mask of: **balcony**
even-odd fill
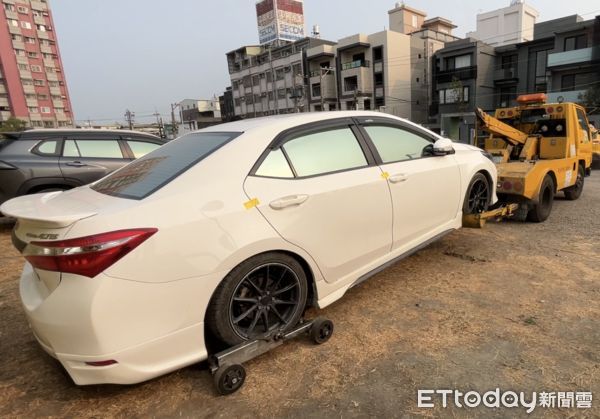
[[[17,26],[10,25],[8,26],[10,34],[21,34],[21,29]]]
[[[477,66],[470,66],[472,67],[467,67],[450,70],[441,71],[437,72],[436,77],[436,81],[439,83],[446,83],[451,82],[455,79],[462,80],[473,79],[477,78]]]
[[[49,90],[51,95],[62,95],[61,89],[58,87],[50,87]]]
[[[2,3],[15,5],[16,1],[14,0],[2,0]]]
[[[586,48],[550,54],[548,56],[547,68],[556,67],[588,63],[600,59],[600,46]]]
[[[50,46],[42,45],[40,47],[41,52],[44,53],[49,54],[53,54],[52,48]]]
[[[330,45],[323,44],[318,46],[313,47],[306,50],[307,59],[311,60],[320,57],[335,57],[335,47]]]
[[[34,23],[37,24],[41,25],[45,25],[47,24],[44,17],[42,16],[34,16]]]
[[[369,70],[364,67],[360,67],[345,71],[342,82],[342,94],[347,95],[358,93],[372,93],[372,77]],[[352,76],[356,76],[356,85],[351,85],[353,84],[347,82],[348,79],[354,77]]]
[[[0,97],[0,106],[6,107],[10,106],[9,103],[8,99],[6,98],[4,98]]]
[[[314,71],[311,71],[309,74],[311,78],[315,78],[318,80],[319,79],[321,74],[325,77],[336,74],[334,73],[336,72],[331,70],[326,73],[326,71],[324,70],[318,70]]]
[[[357,68],[363,67],[368,68],[370,67],[370,61],[366,60],[358,60],[354,61],[348,62],[342,64],[342,71]]]
[[[45,68],[46,67],[54,68],[55,66],[55,64],[54,59],[50,58],[44,58],[43,60]]]
[[[12,43],[14,49],[26,50],[25,49],[25,45],[23,41],[19,41],[13,40]]]
[[[19,69],[19,73],[21,78],[28,79],[32,79],[32,75],[31,71],[25,70],[23,70]]]
[[[35,87],[32,85],[23,85],[23,90],[25,94],[35,94]]]
[[[9,20],[10,19],[18,20],[18,16],[17,12],[6,10],[5,9],[6,16]]]
[[[38,30],[37,33],[38,38],[41,39],[49,40],[52,38],[48,35],[50,34],[46,31],[42,31]]]
[[[11,116],[11,112],[7,111],[0,111],[0,121],[4,121],[8,120]]]
[[[6,88],[4,84],[0,82],[0,94],[6,94],[7,92]]]
[[[47,4],[44,2],[37,1],[35,0],[31,0],[31,7],[33,10],[44,11],[48,9]]]
[[[46,73],[47,80],[50,81],[58,81],[58,76],[54,73]]]
[[[331,73],[327,74],[320,77],[318,72],[311,72],[310,84],[311,88],[311,99],[320,99],[322,94],[324,98],[336,98],[336,94],[337,88],[335,75]],[[320,83],[320,87],[321,95],[312,95],[312,85]]]
[[[37,99],[32,99],[26,98],[26,103],[28,107],[38,107],[38,103]]]
[[[513,67],[508,68],[502,68],[494,70],[494,84],[505,84],[518,82],[518,75],[517,68]]]

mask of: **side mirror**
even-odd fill
[[[443,156],[453,154],[455,153],[452,140],[445,138],[439,138],[433,145],[433,155],[438,156]]]

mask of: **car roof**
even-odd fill
[[[373,111],[331,111],[329,112],[315,112],[278,115],[248,119],[221,124],[205,128],[197,132],[245,132],[264,127],[268,124],[276,125],[278,129],[283,129],[291,128],[308,123],[330,120],[329,119],[369,117],[387,118],[391,120],[399,120],[404,121],[412,125],[416,125],[410,121],[384,113]]]
[[[129,130],[107,129],[34,129],[18,132],[10,132],[0,133],[0,137],[15,139],[26,139],[51,136],[80,135],[85,136],[99,134],[111,134],[123,136],[134,135],[140,137],[145,137],[149,139],[165,141],[154,135],[142,132]]]

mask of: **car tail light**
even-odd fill
[[[512,188],[512,183],[509,181],[504,181],[502,185],[504,190],[511,190]]]
[[[26,246],[23,252],[24,256],[34,268],[51,271],[76,274],[92,278],[112,265],[134,249],[159,230],[153,228],[144,228],[140,229],[122,230],[78,238],[58,241],[33,241]]]

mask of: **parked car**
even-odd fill
[[[17,218],[12,241],[27,261],[20,282],[21,299],[32,329],[42,347],[61,362],[77,384],[110,383],[137,383],[207,358],[206,329],[228,346],[296,326],[307,305],[323,308],[342,297],[347,290],[391,264],[461,226],[462,212],[480,212],[496,201],[496,168],[479,148],[450,141],[408,121],[375,112],[333,112],[290,115],[240,121],[212,127],[180,137],[93,184],[66,191],[19,197],[3,204],[0,211]]]
[[[47,191],[65,190],[93,182],[135,159],[143,156],[164,144],[164,140],[152,135],[131,131],[111,130],[54,129],[50,130],[33,130],[16,133],[0,133],[0,204],[16,196]]]

